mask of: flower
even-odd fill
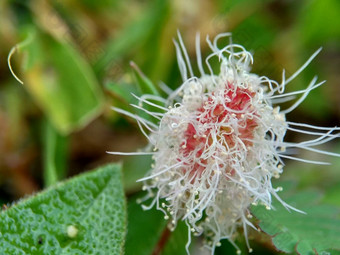
[[[222,48],[218,48],[218,40],[223,37],[231,37],[230,32],[216,36],[212,43],[207,37],[207,42],[213,52],[204,60],[209,72],[203,68],[201,56],[199,34],[196,39],[196,52],[200,78],[194,75],[182,38],[178,33],[179,42],[175,42],[178,63],[184,83],[174,91],[162,85],[169,95],[166,99],[151,95],[144,95],[138,98],[141,105],[135,107],[144,111],[156,119],[156,124],[140,116],[115,108],[115,110],[136,119],[141,129],[153,147],[153,157],[154,163],[148,175],[142,179],[147,194],[144,201],[152,197],[152,203],[144,209],[155,206],[165,214],[165,219],[169,219],[169,226],[172,231],[179,220],[185,220],[189,230],[189,241],[187,245],[187,252],[190,242],[191,234],[205,236],[205,246],[211,249],[212,254],[222,239],[227,239],[236,246],[233,241],[237,227],[243,227],[249,250],[247,235],[247,226],[257,229],[250,221],[251,216],[249,209],[250,205],[260,203],[271,209],[272,197],[278,199],[286,208],[302,212],[283,202],[277,194],[282,188],[272,186],[272,178],[279,178],[284,166],[283,159],[291,159],[314,164],[327,164],[324,162],[309,160],[292,156],[289,149],[296,148],[336,156],[340,155],[313,148],[337,137],[333,132],[339,128],[327,128],[286,121],[286,114],[295,109],[312,90],[322,85],[324,81],[318,83],[315,76],[306,89],[294,92],[284,93],[286,85],[304,70],[321,49],[317,50],[300,69],[286,80],[284,70],[281,84],[264,76],[259,76],[250,72],[250,68],[253,62],[253,56],[243,46],[231,43]],[[284,142],[286,130],[317,136],[313,139],[298,143]],[[282,111],[277,103],[294,100],[297,95],[303,95],[290,107]],[[210,64],[211,58],[217,58],[220,64],[220,74],[214,73]],[[151,133],[146,133],[145,128]]]

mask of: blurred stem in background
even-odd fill
[[[44,165],[43,163],[44,171],[44,183],[45,187],[52,185],[65,178],[66,174],[67,161],[69,153],[68,147],[69,143],[69,138],[58,133],[51,123],[49,121],[45,120],[43,124],[42,140],[43,144],[43,157]]]

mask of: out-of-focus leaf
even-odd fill
[[[251,1],[247,0],[232,0],[228,1],[218,0],[217,3],[218,5],[220,10],[226,10],[230,12],[231,11],[234,9],[239,8],[239,6],[242,6],[243,8],[248,6],[251,4],[257,3],[264,4],[270,2],[274,0],[255,0]]]
[[[9,131],[11,132],[6,134],[6,137],[14,143],[19,140],[19,137],[25,136],[24,131],[25,130],[24,117],[25,112],[29,110],[29,107],[27,107],[28,102],[27,100],[27,96],[19,86],[15,83],[17,82],[13,81],[8,84],[2,84],[2,88],[0,91],[0,100],[1,104],[7,113],[7,124],[10,128]]]
[[[110,82],[105,85],[107,91],[116,99],[113,103],[114,106],[131,112],[135,112],[141,117],[148,120],[157,123],[158,119],[153,117],[144,111],[135,107],[137,106],[141,106],[145,109],[151,112],[158,112],[162,111],[157,107],[148,105],[147,103],[140,105],[138,99],[134,95],[139,96],[142,94],[148,94],[160,96],[156,88],[153,84],[138,68],[134,63],[134,74],[136,82],[134,84],[126,83],[118,83]],[[156,105],[160,105],[159,101],[149,99],[148,101],[150,101]],[[133,107],[130,105],[136,105]]]
[[[138,155],[136,156],[130,156],[124,160],[123,167],[123,181],[125,190],[129,193],[129,192],[138,190],[141,187],[142,183],[140,182],[135,182],[139,179],[145,176],[145,175],[150,168],[151,166],[152,160],[151,156],[147,155]]]
[[[140,90],[141,94],[147,94],[156,95],[158,96],[159,94],[155,86],[150,79],[148,79],[145,75],[134,62],[130,62],[131,67],[138,86]]]
[[[216,248],[215,253],[215,255],[235,254],[237,254],[237,250],[228,240],[224,239],[225,240],[221,240],[221,246]],[[247,254],[248,252],[248,250],[246,244],[244,240],[244,236],[239,236],[235,242],[241,252],[241,254]],[[252,244],[251,242],[250,244],[252,248],[255,248]],[[254,251],[258,252],[258,249],[254,249]],[[265,254],[263,253],[257,253],[260,254]]]
[[[323,180],[320,182],[324,181],[326,183],[327,187],[325,195],[322,202],[340,207],[340,186],[338,181],[340,176],[340,171],[339,173],[340,165],[340,158],[336,157],[337,158],[333,158],[331,172],[327,169],[330,174],[328,177]],[[334,152],[340,153],[340,145],[339,143],[336,147],[335,145]],[[340,214],[339,217],[340,219]]]
[[[23,74],[24,85],[32,95],[55,127],[62,133],[69,133],[84,126],[96,116],[102,110],[103,102],[103,95],[96,79],[90,67],[75,49],[66,41],[58,40],[49,35],[35,29],[29,29],[29,35],[32,40],[19,48],[20,52],[23,52],[25,59],[23,66],[24,71]]]
[[[315,51],[320,47],[325,47],[325,48],[311,65],[302,75],[303,79],[300,84],[295,82],[299,86],[295,86],[296,90],[305,89],[307,85],[315,74],[320,75],[323,79],[327,79],[328,81],[324,86],[315,90],[310,93],[299,109],[305,115],[325,121],[330,118],[331,111],[334,111],[334,105],[330,104],[329,96],[332,92],[331,84],[328,83],[333,79],[324,76],[320,67],[322,66],[321,62],[326,61],[327,55],[332,56],[332,48],[339,49],[340,41],[340,30],[338,29],[340,25],[339,12],[340,14],[340,2],[336,0],[327,0],[323,1],[313,0],[304,3],[297,18],[294,30],[296,39],[294,39],[300,43],[294,44],[300,46],[296,51],[300,54],[304,49],[309,49],[310,54]],[[323,66],[326,69],[330,69],[327,64]],[[308,56],[304,56],[304,60],[308,58]],[[330,61],[333,58],[328,57]],[[299,59],[298,54],[296,59]]]
[[[140,204],[137,204],[136,201],[137,196],[133,196],[135,197],[130,198],[128,204],[128,228],[126,240],[125,255],[150,255],[154,250],[157,244],[160,239],[162,234],[165,229],[167,221],[165,220],[162,213],[153,208],[144,212]]]
[[[139,68],[135,63],[131,62],[130,62],[136,82],[137,85],[140,93],[139,94],[143,95],[147,94],[149,95],[160,96],[155,86],[152,82]],[[159,121],[158,119],[151,116],[151,115],[144,111],[139,109],[135,109],[136,113],[146,119],[152,122],[156,123]],[[156,107],[149,105],[145,103],[141,106],[146,110],[152,112],[160,112],[164,111]],[[156,105],[158,105],[162,106],[160,102],[155,100],[148,99],[148,101],[150,101]]]
[[[136,101],[132,95],[132,93],[135,94],[137,94],[137,88],[134,84],[124,83],[114,83],[110,82],[105,85],[105,88],[111,93],[115,96],[117,97],[117,99],[125,103],[126,104]]]
[[[323,200],[323,202],[337,206],[339,206],[340,208],[340,185],[336,185],[328,189]]]
[[[328,194],[331,188],[337,186],[340,176],[340,158],[336,157],[329,157],[318,155],[317,156],[314,152],[303,151],[299,152],[301,158],[316,159],[322,161],[329,162],[331,165],[326,165],[321,167],[317,165],[306,164],[302,162],[290,162],[289,167],[290,171],[286,171],[283,177],[287,180],[292,180],[299,179],[299,189],[304,189],[310,187],[317,187],[321,190],[325,190]],[[337,146],[331,146],[331,143],[320,148],[325,151],[329,151],[337,153],[340,153],[340,144]],[[328,198],[326,193],[326,195],[324,199]]]
[[[179,223],[174,231],[169,233],[170,236],[165,245],[161,253],[163,255],[170,255],[174,254],[179,255],[187,255],[185,247],[188,240],[188,228],[184,222],[179,222]],[[192,241],[191,244],[192,246]]]
[[[84,0],[80,2],[77,4],[81,4],[86,6],[93,11],[94,10],[106,9],[109,8],[109,9],[115,7],[120,4],[121,1],[113,0],[94,1],[91,0]]]
[[[139,17],[129,25],[124,28],[114,40],[109,40],[106,48],[104,51],[105,55],[96,62],[94,66],[95,72],[100,76],[104,70],[110,66],[111,62],[115,60],[123,55],[127,52],[136,47],[136,41],[140,45],[152,34],[153,30],[159,23],[164,17],[164,13],[168,6],[169,5],[167,0],[154,0],[148,10],[143,13],[141,18]]]
[[[137,104],[137,100],[132,94],[138,95],[138,90],[136,84],[113,82],[109,82],[105,84],[105,88],[108,93],[114,98],[113,105],[122,109],[131,111],[131,108],[130,104]]]
[[[67,149],[68,140],[66,136],[60,135],[49,122],[46,122],[44,126],[43,138],[44,148],[44,180],[45,186],[49,186],[54,184],[60,180],[64,178],[65,174],[66,165]]]
[[[282,68],[281,63],[277,63],[273,53],[271,50],[273,39],[276,37],[275,32],[276,28],[271,20],[265,16],[258,14],[252,16],[245,20],[238,26],[233,30],[232,38],[234,42],[238,43],[242,45],[248,50],[254,53],[254,65],[252,71],[259,74],[264,74],[272,79],[276,79],[278,74],[281,79]],[[262,36],[258,36],[259,33]]]
[[[339,215],[340,209],[329,205],[319,203],[321,196],[320,192],[304,191],[288,196],[282,196],[287,203],[307,213],[308,214],[302,214],[294,211],[288,212],[277,200],[273,201],[273,206],[277,209],[268,211],[264,206],[255,206],[251,208],[251,211],[260,222],[259,225],[261,229],[272,237],[272,240],[277,249],[286,252],[296,252],[300,254],[320,254],[324,251],[332,249],[340,249],[340,244],[339,240],[340,232],[340,220],[336,218]]]
[[[300,22],[298,22],[301,39],[305,42],[308,42],[308,44],[315,47],[319,47],[326,41],[330,41],[339,42],[340,34],[340,21],[339,17],[340,9],[340,2],[337,0],[322,0],[324,1],[313,0],[305,3],[307,3],[300,16],[299,17]],[[339,47],[339,44],[336,45]]]
[[[4,211],[0,215],[0,250],[2,254],[41,254],[45,255],[52,254],[122,254],[125,232],[125,205],[120,166],[112,164],[74,178],[63,183],[58,184],[35,196],[24,200]]]

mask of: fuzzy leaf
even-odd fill
[[[260,221],[259,226],[263,231],[272,236],[272,240],[277,249],[290,253],[295,251],[299,254],[320,254],[331,249],[340,249],[340,219],[336,217],[340,214],[340,208],[320,203],[321,196],[319,192],[313,191],[305,191],[292,194],[289,197],[281,196],[287,203],[307,213],[303,214],[293,211],[289,212],[276,200],[272,201],[276,210],[266,210],[264,206],[253,206],[251,210],[254,215]]]
[[[62,254],[122,254],[125,232],[125,205],[121,174],[119,165],[111,164],[92,172],[86,173],[54,186],[30,198],[21,201],[0,214],[0,248],[1,254],[33,254],[37,255]]]

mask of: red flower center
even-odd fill
[[[184,157],[191,155],[192,160],[189,164],[193,166],[190,171],[200,174],[203,172],[207,163],[207,159],[202,156],[203,152],[217,140],[225,148],[224,153],[238,148],[234,147],[241,141],[246,148],[252,146],[252,142],[254,131],[257,126],[256,120],[254,119],[255,111],[252,105],[252,99],[255,94],[248,89],[238,88],[234,89],[234,85],[229,84],[223,92],[223,98],[222,102],[214,103],[216,99],[215,92],[198,110],[197,119],[197,125],[202,125],[207,127],[203,133],[195,128],[193,124],[189,123],[184,134],[185,142],[182,143],[180,150]],[[222,150],[217,148],[214,153],[217,154]],[[233,170],[229,168],[228,173],[233,174]]]

